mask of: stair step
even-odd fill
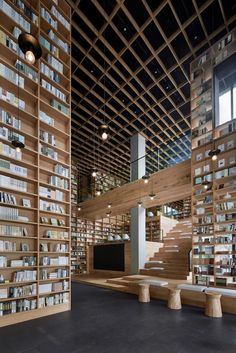
[[[161,272],[157,270],[149,269],[142,269],[141,271],[140,269],[140,274],[146,275],[155,276],[163,278],[167,278],[178,279],[186,280],[188,276],[188,275],[179,274],[171,273],[166,273],[165,271]]]

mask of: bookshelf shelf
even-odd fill
[[[10,324],[63,311],[70,310],[70,275],[69,271],[70,255],[70,159],[71,119],[70,114],[71,66],[70,45],[71,47],[70,6],[64,1],[22,0],[25,8],[10,0],[1,0],[0,5],[1,24],[0,29],[0,126],[6,136],[0,136],[0,198],[0,242],[2,251],[0,251],[0,290],[4,293],[0,303],[1,326]],[[42,47],[42,58],[32,65],[27,62],[18,48],[17,39],[21,32],[31,33],[40,40],[41,36],[47,41]],[[5,288],[19,288],[19,293],[30,290],[32,283],[36,288],[36,295],[28,295],[5,298]],[[20,160],[11,144],[10,136],[16,136],[25,142]],[[45,291],[47,284],[53,284],[52,288],[63,288],[66,290]],[[57,29],[47,21],[48,17],[52,20]],[[23,266],[9,266],[23,263],[27,265]],[[45,246],[50,251],[41,251]],[[16,75],[20,77],[19,83]],[[47,293],[40,293],[41,290]]]
[[[224,53],[224,59],[236,52],[236,30],[221,40],[229,47],[221,49],[221,45],[214,44],[210,51],[204,53],[191,64],[191,84],[192,138],[192,204],[193,238],[192,248],[193,252],[193,283],[201,285],[216,286],[232,288],[236,287],[236,195],[236,136],[235,119],[216,127],[212,111],[215,104],[213,90],[215,59],[222,56],[222,49]],[[215,161],[207,154],[216,148],[220,151]],[[207,191],[203,189],[202,181],[210,181]],[[230,37],[230,44],[227,43]]]

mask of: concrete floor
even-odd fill
[[[181,310],[176,311],[168,309],[165,301],[153,300],[148,304],[140,304],[134,295],[118,292],[77,283],[73,283],[73,304],[72,311],[26,322],[12,326],[5,327],[0,329],[0,353],[138,353],[235,353],[236,349],[236,316],[227,314],[220,319],[214,319],[204,316],[202,309],[184,306]]]

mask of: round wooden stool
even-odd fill
[[[221,296],[222,295],[214,292],[206,292],[206,298],[205,315],[206,315],[210,317],[214,317],[217,318],[222,317],[221,300],[220,302]]]
[[[150,285],[145,283],[140,283],[139,286],[139,302],[143,303],[147,303],[150,302],[150,294],[149,289]]]
[[[168,308],[173,309],[180,309],[182,308],[181,304],[181,300],[180,295],[181,289],[173,288],[169,288],[168,303]]]

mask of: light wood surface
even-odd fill
[[[218,318],[222,317],[221,300],[221,294],[211,292],[207,292],[206,294],[205,292],[206,297],[206,301],[205,314],[207,316]]]
[[[181,303],[180,292],[182,291],[179,289],[173,288],[169,288],[168,303],[168,308],[177,310],[182,308]]]
[[[149,289],[150,285],[149,284],[139,283],[139,299],[138,297],[139,302],[143,303],[147,303],[150,302],[150,296]]]
[[[156,205],[161,205],[165,203],[189,197],[191,194],[191,166],[190,159],[177,165],[160,171],[153,174],[150,178],[149,184],[145,185],[142,179],[140,180],[129,183],[108,192],[94,199],[80,203],[84,213],[88,219],[101,219],[106,217],[107,205],[110,201],[112,204],[112,215],[116,215],[128,213],[132,207],[137,207],[137,203],[141,197],[144,207],[152,207]],[[148,196],[150,192],[150,184],[153,180],[153,192],[157,195],[152,202]]]

